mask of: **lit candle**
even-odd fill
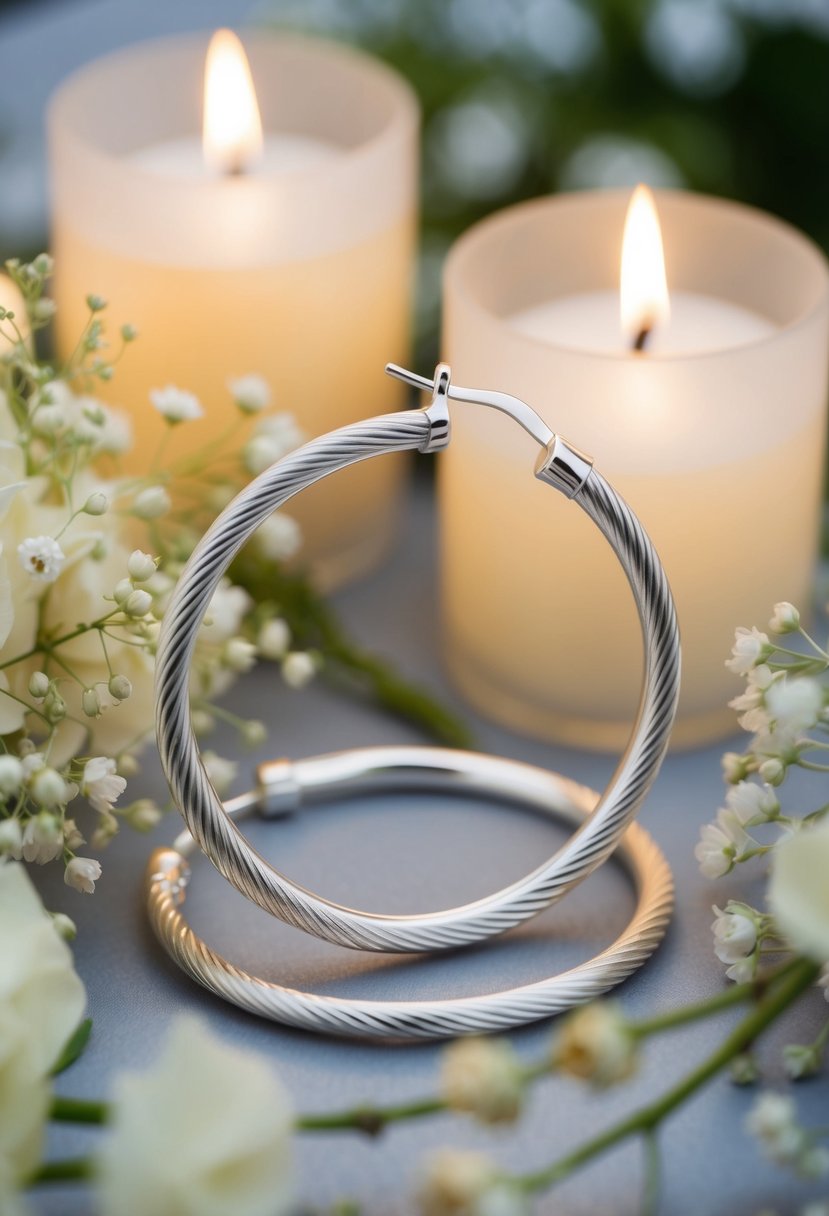
[[[625,249],[622,299],[617,280],[626,198],[616,193],[563,196],[511,209],[477,226],[458,242],[448,261],[445,292],[446,354],[458,382],[502,389],[528,400],[554,429],[591,455],[637,511],[661,553],[677,602],[683,645],[683,685],[675,742],[688,746],[722,735],[735,724],[725,702],[739,690],[723,665],[736,625],[762,623],[777,599],[809,604],[816,551],[826,427],[827,270],[822,255],[794,230],[749,208],[680,193],[660,195],[668,289],[655,217],[638,193]],[[480,710],[530,734],[585,746],[615,748],[625,742],[638,693],[642,656],[631,595],[606,546],[580,511],[532,481],[533,443],[497,414],[457,406],[453,441],[443,459],[440,484],[445,647],[450,673]]]
[[[292,412],[310,436],[395,405],[382,370],[391,350],[404,354],[408,346],[410,274],[415,230],[417,109],[409,89],[393,72],[358,52],[307,39],[261,35],[246,41],[250,68],[237,38],[223,30],[213,45],[208,73],[203,39],[188,36],[144,44],[99,60],[66,81],[53,99],[49,117],[59,350],[71,351],[83,326],[85,294],[93,292],[107,298],[112,325],[129,320],[140,332],[104,394],[131,412],[137,439],[129,467],[144,470],[164,427],[149,403],[149,391],[172,382],[197,393],[206,417],[173,433],[171,456],[223,434],[234,416],[226,381],[256,371],[270,383],[276,408]],[[331,585],[366,569],[383,553],[393,534],[401,468],[396,461],[377,461],[311,490],[295,508],[306,538],[303,553],[322,584]]]

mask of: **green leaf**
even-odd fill
[[[85,1049],[91,1034],[93,1022],[91,1018],[86,1018],[79,1025],[70,1037],[59,1056],[51,1072],[51,1076],[57,1076],[70,1067],[81,1055]]]

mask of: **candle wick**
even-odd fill
[[[243,159],[241,155],[236,155],[226,163],[223,169],[223,176],[229,178],[234,178],[243,176],[247,170]]]
[[[632,347],[633,351],[638,352],[644,352],[647,342],[652,331],[652,326],[648,324],[642,326],[638,332],[633,342]]]

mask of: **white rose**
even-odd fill
[[[294,1210],[294,1183],[291,1152],[292,1108],[287,1092],[256,1054],[223,1044],[197,1019],[181,1015],[173,1023],[159,1059],[145,1072],[124,1075],[115,1083],[112,1123],[98,1154],[98,1179],[103,1211],[124,1216],[280,1216]]]
[[[45,910],[23,866],[13,862],[0,865],[0,1005],[5,1017],[14,1017],[22,1028],[16,1051],[34,1074],[45,1076],[56,1062],[62,1049],[80,1022],[86,1001],[83,984],[74,970],[71,953],[57,932],[51,918]]]
[[[769,905],[780,929],[795,949],[824,964],[829,958],[829,819],[825,819],[816,826],[806,828],[779,842],[772,855],[772,870],[768,893]]]

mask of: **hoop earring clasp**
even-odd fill
[[[537,442],[542,450],[534,471],[537,478],[550,484],[570,499],[576,496],[588,478],[593,465],[592,457],[585,454],[552,431],[536,411],[523,400],[502,392],[457,386],[451,383],[451,368],[445,363],[437,364],[433,380],[389,362],[385,368],[387,374],[413,387],[432,393],[432,402],[423,411],[429,419],[430,431],[426,444],[420,448],[425,452],[434,452],[447,447],[450,435],[449,399],[486,406],[507,414]]]

